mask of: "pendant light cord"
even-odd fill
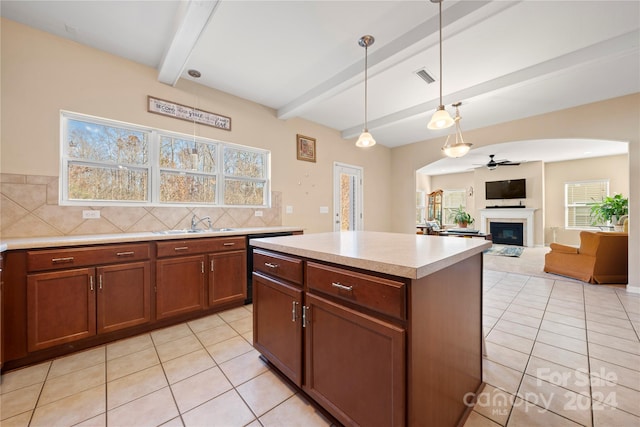
[[[442,95],[443,80],[442,67],[442,11],[442,0],[439,3],[439,55],[440,81],[440,106],[443,106]]]
[[[364,89],[365,93],[364,100],[364,108],[365,116],[364,129],[367,133],[368,131],[368,124],[367,119],[368,115],[367,106],[368,104],[367,99],[367,95],[368,89],[367,91],[368,71],[367,73],[368,67],[368,45],[369,44],[365,45],[365,84]]]

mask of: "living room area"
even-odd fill
[[[492,234],[493,244],[505,244],[523,247],[525,253],[539,247],[544,253],[552,243],[579,247],[580,233],[586,230],[593,231],[614,230],[605,221],[592,217],[589,207],[607,197],[618,194],[625,198],[629,196],[629,161],[625,143],[601,141],[600,148],[605,147],[607,154],[588,153],[592,147],[586,146],[574,151],[575,158],[563,160],[526,160],[528,156],[515,154],[519,147],[527,146],[541,152],[575,142],[563,140],[550,141],[529,141],[481,147],[470,152],[464,164],[458,164],[463,159],[442,159],[459,161],[456,167],[434,163],[416,171],[416,225],[424,229],[426,221],[436,220],[441,230],[454,230],[459,227],[454,218],[456,211],[464,210],[472,218],[466,233]],[[489,157],[485,153],[498,153],[494,159],[508,158],[502,164],[490,167],[484,164]],[[429,194],[441,194],[439,212],[434,213]],[[543,272],[544,262],[542,258],[537,271]],[[510,194],[499,194],[507,191],[505,185],[511,186]],[[549,158],[541,153],[539,158]]]

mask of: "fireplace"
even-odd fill
[[[524,246],[524,224],[517,222],[506,222],[490,221],[490,232],[492,235],[493,243],[512,245],[520,246]]]
[[[491,228],[490,225],[491,222],[504,222],[519,223],[523,224],[523,241],[522,246],[534,247],[534,231],[535,227],[534,220],[534,213],[537,208],[514,208],[504,207],[502,208],[488,208],[479,210],[481,217],[479,223],[481,233],[489,233]]]

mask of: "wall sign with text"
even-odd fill
[[[231,118],[180,104],[148,96],[148,112],[172,117],[183,120],[202,124],[229,131],[231,130]]]

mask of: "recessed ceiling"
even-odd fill
[[[395,147],[452,133],[452,129],[436,132],[426,129],[427,121],[439,103],[438,92],[442,81],[445,106],[460,100],[463,130],[469,130],[620,96],[640,92],[640,1],[469,1],[445,0],[443,4],[443,76],[439,76],[438,31],[438,5],[428,1],[328,1],[37,1],[2,0],[1,16],[158,69],[158,80],[172,84],[180,78],[194,80],[187,70],[199,70],[202,75],[196,82],[273,108],[280,119],[301,117],[341,131],[343,138],[355,138],[362,131],[364,118],[364,52],[357,42],[362,35],[371,34],[377,40],[369,49],[368,128],[380,145]],[[429,86],[414,73],[425,68],[437,81]]]

